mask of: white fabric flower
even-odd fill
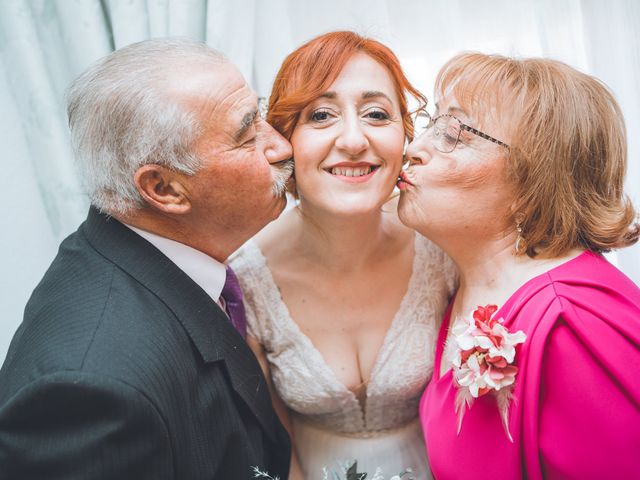
[[[466,387],[474,398],[478,398],[479,394],[479,390],[488,386],[487,382],[486,373],[481,373],[478,357],[474,354],[469,357],[467,361],[454,372],[457,383],[462,387]]]
[[[515,346],[525,342],[526,336],[521,330],[511,334],[502,324],[496,323],[492,329],[492,334],[493,334],[502,338],[501,346],[497,347],[490,341],[489,353],[492,357],[501,356],[510,364],[514,361],[516,351],[515,350]]]

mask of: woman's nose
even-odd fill
[[[341,130],[335,142],[336,147],[350,156],[356,156],[361,153],[369,147],[369,142],[360,122],[358,118],[351,118],[347,117],[342,120]]]
[[[428,135],[421,135],[420,137],[416,137],[408,146],[405,154],[405,158],[409,161],[410,165],[421,164],[426,164],[429,158],[430,158],[430,154],[427,148],[429,144]]]

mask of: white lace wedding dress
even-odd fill
[[[269,362],[274,385],[279,395],[292,412],[295,447],[307,479],[323,479],[323,467],[339,471],[339,463],[358,461],[358,472],[368,472],[370,479],[379,466],[386,479],[410,466],[417,480],[431,478],[418,417],[418,401],[433,371],[435,344],[439,325],[453,288],[455,267],[445,254],[425,238],[417,234],[412,273],[407,291],[387,333],[377,357],[368,385],[363,407],[354,393],[338,380],[319,352],[290,316],[263,256],[255,242],[249,241],[232,258],[230,263],[239,278],[245,297],[249,333],[263,345]]]

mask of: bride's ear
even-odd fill
[[[191,203],[189,199],[187,184],[184,174],[166,168],[156,164],[148,164],[140,167],[136,172],[134,176],[134,180],[137,190],[149,207],[171,214],[183,214],[189,212],[191,208]]]

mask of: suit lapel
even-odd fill
[[[217,304],[187,275],[150,243],[115,219],[102,214],[91,207],[88,217],[79,230],[97,251],[151,291],[173,312],[188,334],[204,362],[224,361],[233,389],[244,401],[260,422],[263,428],[273,440],[279,441],[276,430],[278,424],[264,377],[255,356]]]

